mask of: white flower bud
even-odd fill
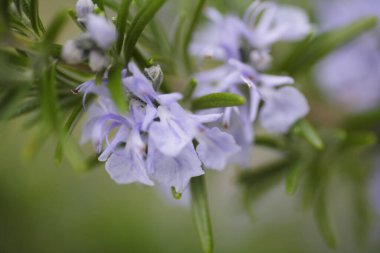
[[[95,72],[101,71],[107,67],[109,62],[108,61],[107,57],[102,53],[96,50],[92,50],[89,55],[89,65],[92,71],[93,70]]]
[[[109,48],[112,44],[116,41],[117,35],[116,29],[113,23],[107,20],[105,17],[92,14],[90,14],[87,19],[86,24],[86,26],[87,30],[91,37],[100,48],[105,49]]]
[[[76,41],[72,40],[68,40],[64,45],[62,49],[61,56],[67,63],[72,64],[77,64],[83,61],[83,53],[81,49],[77,46]]]
[[[79,21],[84,21],[86,20],[88,15],[91,14],[94,8],[94,3],[90,0],[78,0],[76,4],[76,13]]]

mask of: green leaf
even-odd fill
[[[110,92],[112,98],[119,110],[123,112],[127,111],[128,107],[128,100],[122,84],[122,66],[121,64],[117,64],[112,67],[111,68],[109,72],[109,78],[107,86]]]
[[[55,75],[56,77],[55,70],[55,65],[50,66],[45,68],[47,69],[42,73],[41,88],[41,103],[42,115],[48,125],[54,130],[58,132],[61,125],[60,119],[60,113],[58,110],[58,106],[56,86]]]
[[[245,104],[245,100],[244,97],[231,93],[226,93],[220,92],[222,93],[213,93],[197,98],[192,101],[191,108],[194,110],[199,110],[213,108],[223,107],[240,106]]]
[[[118,34],[118,38],[116,44],[116,48],[118,53],[120,53],[122,49],[125,37],[126,27],[128,17],[129,9],[131,2],[131,0],[122,0],[120,5],[118,13],[116,22],[116,26]]]
[[[192,96],[197,86],[197,80],[195,79],[191,79],[187,85],[186,86],[183,92],[183,99],[181,100],[185,101],[189,100]]]
[[[305,138],[305,140],[311,144],[312,146],[318,150],[322,150],[324,148],[324,144],[321,138],[318,133],[314,128],[306,119],[302,119],[297,123],[293,129],[293,132],[300,135]]]
[[[61,12],[56,15],[55,15],[53,19],[49,25],[44,36],[43,42],[44,46],[52,44],[57,38],[60,35],[63,28],[67,20],[68,16],[67,12]]]
[[[296,47],[293,54],[277,69],[294,74],[298,72],[305,71],[327,55],[365,32],[375,28],[377,24],[377,17],[366,17],[351,23],[343,27],[338,28],[322,33],[311,39],[309,38],[305,39],[305,44],[303,44],[304,51]]]
[[[30,20],[33,30],[39,35],[44,32],[44,29],[41,21],[39,15],[39,4],[38,0],[31,0],[30,3]]]
[[[299,185],[302,173],[302,170],[304,166],[302,163],[298,162],[291,166],[291,167],[287,173],[286,178],[286,191],[289,195],[293,195],[296,191]]]
[[[78,106],[74,108],[72,112],[68,118],[64,127],[64,132],[65,130],[66,135],[70,135],[78,120],[80,116],[83,111],[83,106],[84,105],[80,104]],[[60,141],[57,145],[55,155],[55,159],[58,164],[60,164],[62,160],[62,155],[63,151],[62,148],[62,144]]]
[[[93,1],[98,7],[98,8],[104,12],[105,10],[104,5],[104,1],[102,0],[93,0]]]
[[[379,124],[380,124],[380,107],[378,107],[368,111],[362,112],[348,117],[343,124],[344,127],[350,130],[367,129],[371,128]]]
[[[321,192],[319,196],[315,205],[314,212],[315,218],[320,232],[327,245],[331,248],[336,248],[336,239],[335,234],[331,225],[331,222],[329,218],[327,209],[325,196]]]
[[[158,10],[162,7],[166,0],[151,0],[146,2],[133,20],[128,32],[125,42],[124,53],[126,62],[129,62],[133,54],[135,46],[138,40],[144,29],[149,22],[154,16]]]
[[[213,243],[211,223],[208,207],[207,193],[205,181],[205,176],[203,175],[197,177],[193,177],[190,182],[191,198],[191,202],[193,217],[198,234],[199,235],[202,247],[204,253],[213,253]]]
[[[188,28],[185,32],[185,37],[183,42],[183,46],[182,50],[183,50],[184,61],[186,66],[189,71],[191,70],[190,61],[188,52],[188,48],[194,33],[194,31],[201,15],[202,10],[205,4],[206,0],[198,0],[197,4],[193,13],[194,13],[190,22],[190,24]]]

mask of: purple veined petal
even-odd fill
[[[283,85],[287,85],[294,84],[294,79],[290,77],[286,76],[280,76],[264,74],[261,74],[260,77],[260,81],[264,87],[275,87]]]
[[[250,122],[254,122],[257,116],[257,113],[259,109],[259,105],[261,100],[261,96],[256,86],[252,86],[249,90],[250,97],[249,100],[250,105],[249,112],[249,120]]]
[[[127,77],[123,79],[123,83],[125,87],[137,97],[149,104],[153,104],[153,101],[157,99],[157,94],[153,87],[152,83],[146,78],[134,63],[130,63],[128,66],[129,71],[132,73],[132,76]]]
[[[106,170],[111,177],[116,183],[121,184],[127,184],[137,182],[148,185],[155,185],[150,179],[146,172],[145,163],[142,157],[130,151],[125,151],[125,154],[112,154],[107,161],[105,165]]]
[[[118,126],[123,125],[129,125],[128,121],[126,119],[119,115],[108,113],[110,114],[106,114],[103,116],[99,117],[93,125],[91,136],[91,138],[95,147],[97,147],[97,152],[100,153],[101,151],[102,143],[104,139],[109,133],[111,130]],[[106,123],[110,123],[109,127],[106,127]]]
[[[93,14],[88,14],[86,22],[86,26],[87,30],[91,37],[99,47],[103,49],[107,49],[115,42],[117,38],[117,34],[116,29],[113,23],[109,21],[104,17]]]
[[[251,165],[251,161],[253,146],[254,135],[253,130],[253,125],[248,116],[248,112],[247,111],[248,109],[245,105],[244,107],[240,107],[240,111],[232,110],[231,115],[231,123],[227,129],[227,133],[231,134],[236,142],[241,148],[241,150],[230,158],[229,161],[235,164],[237,164],[243,167],[247,167]]]
[[[155,147],[153,143],[150,142],[148,152],[148,164],[150,176],[159,182],[169,187],[175,187],[176,191],[182,193],[186,188],[191,178],[205,174],[201,167],[201,163],[195,151],[192,143],[187,144],[181,151],[177,156],[173,157],[164,155]]]
[[[147,132],[150,125],[154,120],[154,119],[157,115],[157,109],[152,106],[148,105],[146,107],[146,113],[144,119],[142,123],[141,130]]]
[[[200,159],[207,168],[219,170],[223,170],[226,165],[229,158],[240,150],[240,147],[236,143],[232,136],[226,133],[215,127],[210,129],[205,128],[200,132],[196,138],[199,143],[196,150]]]
[[[91,139],[92,134],[92,130],[95,124],[99,118],[105,114],[104,110],[97,104],[96,103],[92,103],[89,107],[87,113],[87,120],[83,127],[82,131],[82,135],[80,140],[80,144],[83,144],[87,142]]]
[[[129,129],[125,127],[121,126],[111,141],[110,142],[108,136],[106,136],[106,144],[107,144],[104,150],[100,155],[98,158],[99,161],[103,161],[103,162],[107,160],[109,156],[113,153],[117,153],[117,146],[122,143],[127,141],[127,140],[129,133]]]
[[[258,78],[258,75],[256,71],[249,65],[243,63],[234,59],[230,59],[228,62],[229,65],[236,69],[236,73],[237,71],[239,73],[239,77],[241,80],[242,81],[246,82],[248,86],[253,86]]]
[[[177,102],[177,101],[182,99],[183,97],[181,93],[171,93],[167,94],[162,94],[158,95],[158,102],[162,105],[170,105],[172,103]]]
[[[135,182],[139,182],[143,184],[149,185],[153,185],[153,183],[149,177],[147,171],[146,161],[144,159],[145,145],[140,136],[138,129],[132,129],[129,133],[124,152],[120,152],[114,153],[110,156],[106,163],[106,169],[109,174],[113,180],[120,184],[127,184]]]
[[[233,108],[234,107],[226,107],[224,110],[222,121],[223,126],[224,128],[228,128],[230,126],[231,122],[231,116]]]
[[[265,129],[270,132],[279,133],[286,133],[289,129],[296,121],[305,116],[309,111],[309,107],[307,102],[305,98],[298,90],[293,87],[284,87],[277,89],[263,89],[264,103],[263,107],[259,115],[259,119],[261,126]]]
[[[164,154],[168,156],[174,156],[178,155],[185,146],[192,141],[193,135],[194,130],[190,129],[194,127],[185,123],[190,121],[181,115],[174,115],[165,106],[161,106],[157,109],[160,120],[159,122],[156,121],[152,123],[149,129],[149,137],[153,142],[159,151]],[[195,123],[190,122],[191,125]]]

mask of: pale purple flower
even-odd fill
[[[240,59],[241,39],[245,28],[243,22],[239,18],[232,15],[222,16],[219,12],[212,8],[208,8],[206,11],[206,15],[211,22],[198,32],[195,35],[195,39],[190,48],[190,53],[195,56],[220,60],[226,60],[231,58]]]
[[[95,6],[94,3],[90,0],[78,0],[76,4],[76,14],[78,18],[79,21],[85,21],[90,13],[92,13],[93,10]]]
[[[113,180],[120,184],[125,184],[136,182],[152,186],[153,181],[159,182],[169,187],[175,187],[176,191],[183,192],[187,186],[191,178],[203,174],[202,162],[206,168],[221,170],[227,165],[227,159],[240,150],[232,136],[215,128],[209,128],[204,124],[212,122],[220,118],[221,114],[194,115],[184,110],[177,102],[181,97],[179,93],[159,94],[153,87],[152,80],[148,79],[134,64],[129,64],[127,72],[123,74],[123,79],[126,95],[130,96],[130,111],[122,114],[118,111],[110,98],[106,85],[106,80],[100,85],[95,85],[92,80],[78,87],[78,91],[85,94],[93,93],[99,96],[89,109],[89,118],[84,127],[82,141],[91,140],[100,155],[98,160],[106,162],[106,169]],[[198,145],[196,149],[193,144],[194,140]]]
[[[86,27],[87,31],[93,40],[94,40],[98,47],[102,49],[107,49],[115,42],[117,38],[117,34],[116,29],[113,23],[107,20],[105,17],[93,14],[89,14],[86,21]]]
[[[245,13],[243,19],[247,27],[246,38],[254,48],[263,49],[267,49],[274,43],[280,41],[296,41],[302,39],[311,32],[312,28],[307,15],[302,9],[292,6],[280,5],[270,2],[262,2],[257,0],[251,4]]]
[[[236,112],[246,119],[242,120],[248,124],[254,122],[258,113],[259,106],[259,102],[263,101],[263,106],[260,112],[259,121],[262,126],[270,132],[281,133],[287,132],[292,125],[299,119],[303,117],[308,113],[309,109],[307,102],[303,95],[293,87],[281,87],[284,85],[289,85],[295,83],[292,78],[285,76],[277,76],[257,73],[251,66],[235,60],[229,60],[228,64],[210,71],[202,72],[194,77],[199,81],[200,89],[195,92],[195,96],[199,96],[214,92],[229,92],[245,96],[248,104],[240,108],[246,107],[246,113],[242,114]],[[231,109],[225,109],[224,123],[229,125]],[[241,92],[239,88],[242,85],[248,86],[248,91],[246,94]]]
[[[379,28],[366,33],[328,56],[318,64],[315,73],[318,83],[328,98],[341,104],[345,110],[354,112],[367,110],[379,105],[380,97],[380,70]],[[341,1],[333,0],[331,1],[318,1],[317,15],[322,30],[324,31],[343,26],[360,18],[374,15],[380,18],[380,2],[377,0],[349,0]]]
[[[211,22],[197,37],[190,51],[193,55],[204,57],[209,52],[210,57],[222,61],[220,65],[214,68],[199,72],[194,75],[198,85],[193,97],[198,97],[212,93],[221,92],[227,92],[244,96],[247,102],[244,106],[215,110],[223,113],[222,124],[228,133],[232,134],[238,144],[243,149],[232,159],[238,163],[246,165],[251,153],[254,136],[253,131],[253,124],[257,118],[261,126],[269,132],[276,133],[286,133],[293,124],[308,113],[309,109],[307,102],[303,95],[296,89],[288,86],[295,82],[291,77],[269,75],[260,73],[271,65],[270,47],[277,41],[294,41],[302,39],[311,32],[312,28],[307,16],[302,10],[295,7],[277,5],[276,3],[255,1],[245,12],[243,20],[231,15],[223,16],[213,9],[209,9],[206,14]],[[264,104],[259,112],[260,103]]]
[[[62,57],[67,63],[72,64],[77,64],[83,61],[84,60],[83,51],[81,48],[79,48],[75,40],[67,40],[62,49],[62,54],[61,52]]]
[[[101,52],[97,50],[92,50],[89,55],[89,65],[92,71],[96,72],[100,71],[104,69],[108,66],[109,62],[108,58]]]

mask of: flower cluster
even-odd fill
[[[71,64],[77,64],[87,60],[91,69],[96,72],[105,69],[108,65],[109,61],[106,55],[106,50],[109,49],[116,40],[117,36],[116,28],[113,23],[107,20],[104,16],[93,13],[96,7],[91,0],[79,0],[76,5],[76,12],[78,21],[82,24],[86,31],[75,40],[70,40],[66,42],[62,50],[62,58],[67,62]]]
[[[127,70],[123,72],[123,86],[130,99],[128,112],[120,113],[112,101],[107,88],[106,78],[101,85],[95,85],[93,80],[86,82],[78,87],[78,92],[84,93],[84,100],[89,92],[97,95],[97,99],[88,110],[88,120],[84,127],[82,139],[82,143],[92,140],[94,146],[100,155],[98,160],[106,162],[106,170],[117,183],[124,184],[136,182],[152,186],[154,180],[170,187],[175,187],[176,191],[183,192],[192,177],[203,175],[202,163],[207,168],[221,170],[225,167],[228,158],[240,150],[232,136],[215,127],[210,128],[205,125],[218,119],[221,114],[196,115],[184,110],[177,101],[181,99],[180,93],[159,94],[156,90],[159,86],[162,75],[161,69],[157,66],[146,69],[143,75],[134,63],[130,63]]]
[[[114,103],[108,89],[108,74],[106,70],[102,82],[99,86],[92,80],[80,85],[77,90],[82,93],[85,101],[88,92],[96,95],[96,101],[88,108],[88,120],[83,129],[82,144],[91,140],[99,155],[99,160],[105,163],[106,170],[117,183],[124,184],[135,182],[151,185],[156,181],[183,193],[191,178],[205,173],[203,168],[222,170],[231,160],[245,165],[249,159],[253,140],[253,124],[258,118],[262,127],[273,133],[285,133],[300,118],[308,113],[308,105],[306,100],[298,90],[287,85],[293,84],[295,80],[286,76],[277,76],[261,73],[269,67],[271,61],[270,46],[277,41],[290,41],[302,38],[310,31],[311,27],[304,13],[298,9],[290,7],[280,7],[271,3],[254,2],[248,9],[242,20],[234,16],[223,16],[213,9],[207,9],[207,15],[212,22],[205,30],[200,32],[191,47],[191,53],[203,60],[208,57],[222,62],[218,67],[195,74],[198,85],[193,95],[197,97],[217,92],[225,92],[234,93],[245,97],[248,102],[245,106],[220,108],[213,112],[204,111],[198,115],[185,111],[179,102],[183,96],[178,93],[160,94],[158,90],[163,79],[163,74],[159,66],[148,68],[142,73],[134,63],[129,63],[122,73],[122,81],[125,94],[129,101],[129,111],[121,112]],[[105,51],[111,47],[116,38],[115,27],[104,17],[93,13],[96,6],[89,0],[79,0],[76,9],[78,21],[84,25],[86,32],[75,41],[68,41],[63,49],[63,57],[70,63],[78,63],[88,58],[90,67],[95,71],[104,70],[108,64],[105,57]],[[222,123],[224,132],[216,126]]]
[[[300,118],[305,116],[309,110],[307,102],[303,95],[296,89],[287,85],[293,84],[294,80],[290,77],[284,76],[277,76],[261,73],[269,67],[271,62],[270,49],[275,42],[282,41],[295,41],[304,37],[311,31],[312,27],[308,21],[306,14],[298,8],[286,6],[279,6],[273,3],[256,1],[247,9],[242,20],[232,15],[223,16],[214,9],[208,9],[205,13],[211,22],[201,31],[197,35],[195,42],[191,46],[190,51],[193,55],[198,57],[202,64],[205,59],[212,59],[221,62],[220,66],[194,74],[199,84],[194,94],[195,97],[215,92],[228,92],[245,96],[248,102],[245,106],[224,108],[223,124],[243,148],[241,154],[237,159],[243,164],[248,159],[254,136],[252,124],[258,119],[262,127],[271,133],[285,133]],[[261,110],[258,114],[261,103]]]
[[[380,100],[380,87],[379,83],[380,77],[380,57],[379,41],[380,31],[379,27],[368,32],[334,52],[319,63],[316,69],[315,76],[326,96],[343,105],[345,110],[356,112],[371,109],[378,105]],[[380,18],[380,6],[379,1],[375,0],[362,1],[360,0],[351,0],[344,2],[335,0],[329,1],[324,0],[318,2],[317,15],[322,30],[328,30],[348,24],[360,18],[373,15]],[[341,14],[336,15],[337,11]]]

